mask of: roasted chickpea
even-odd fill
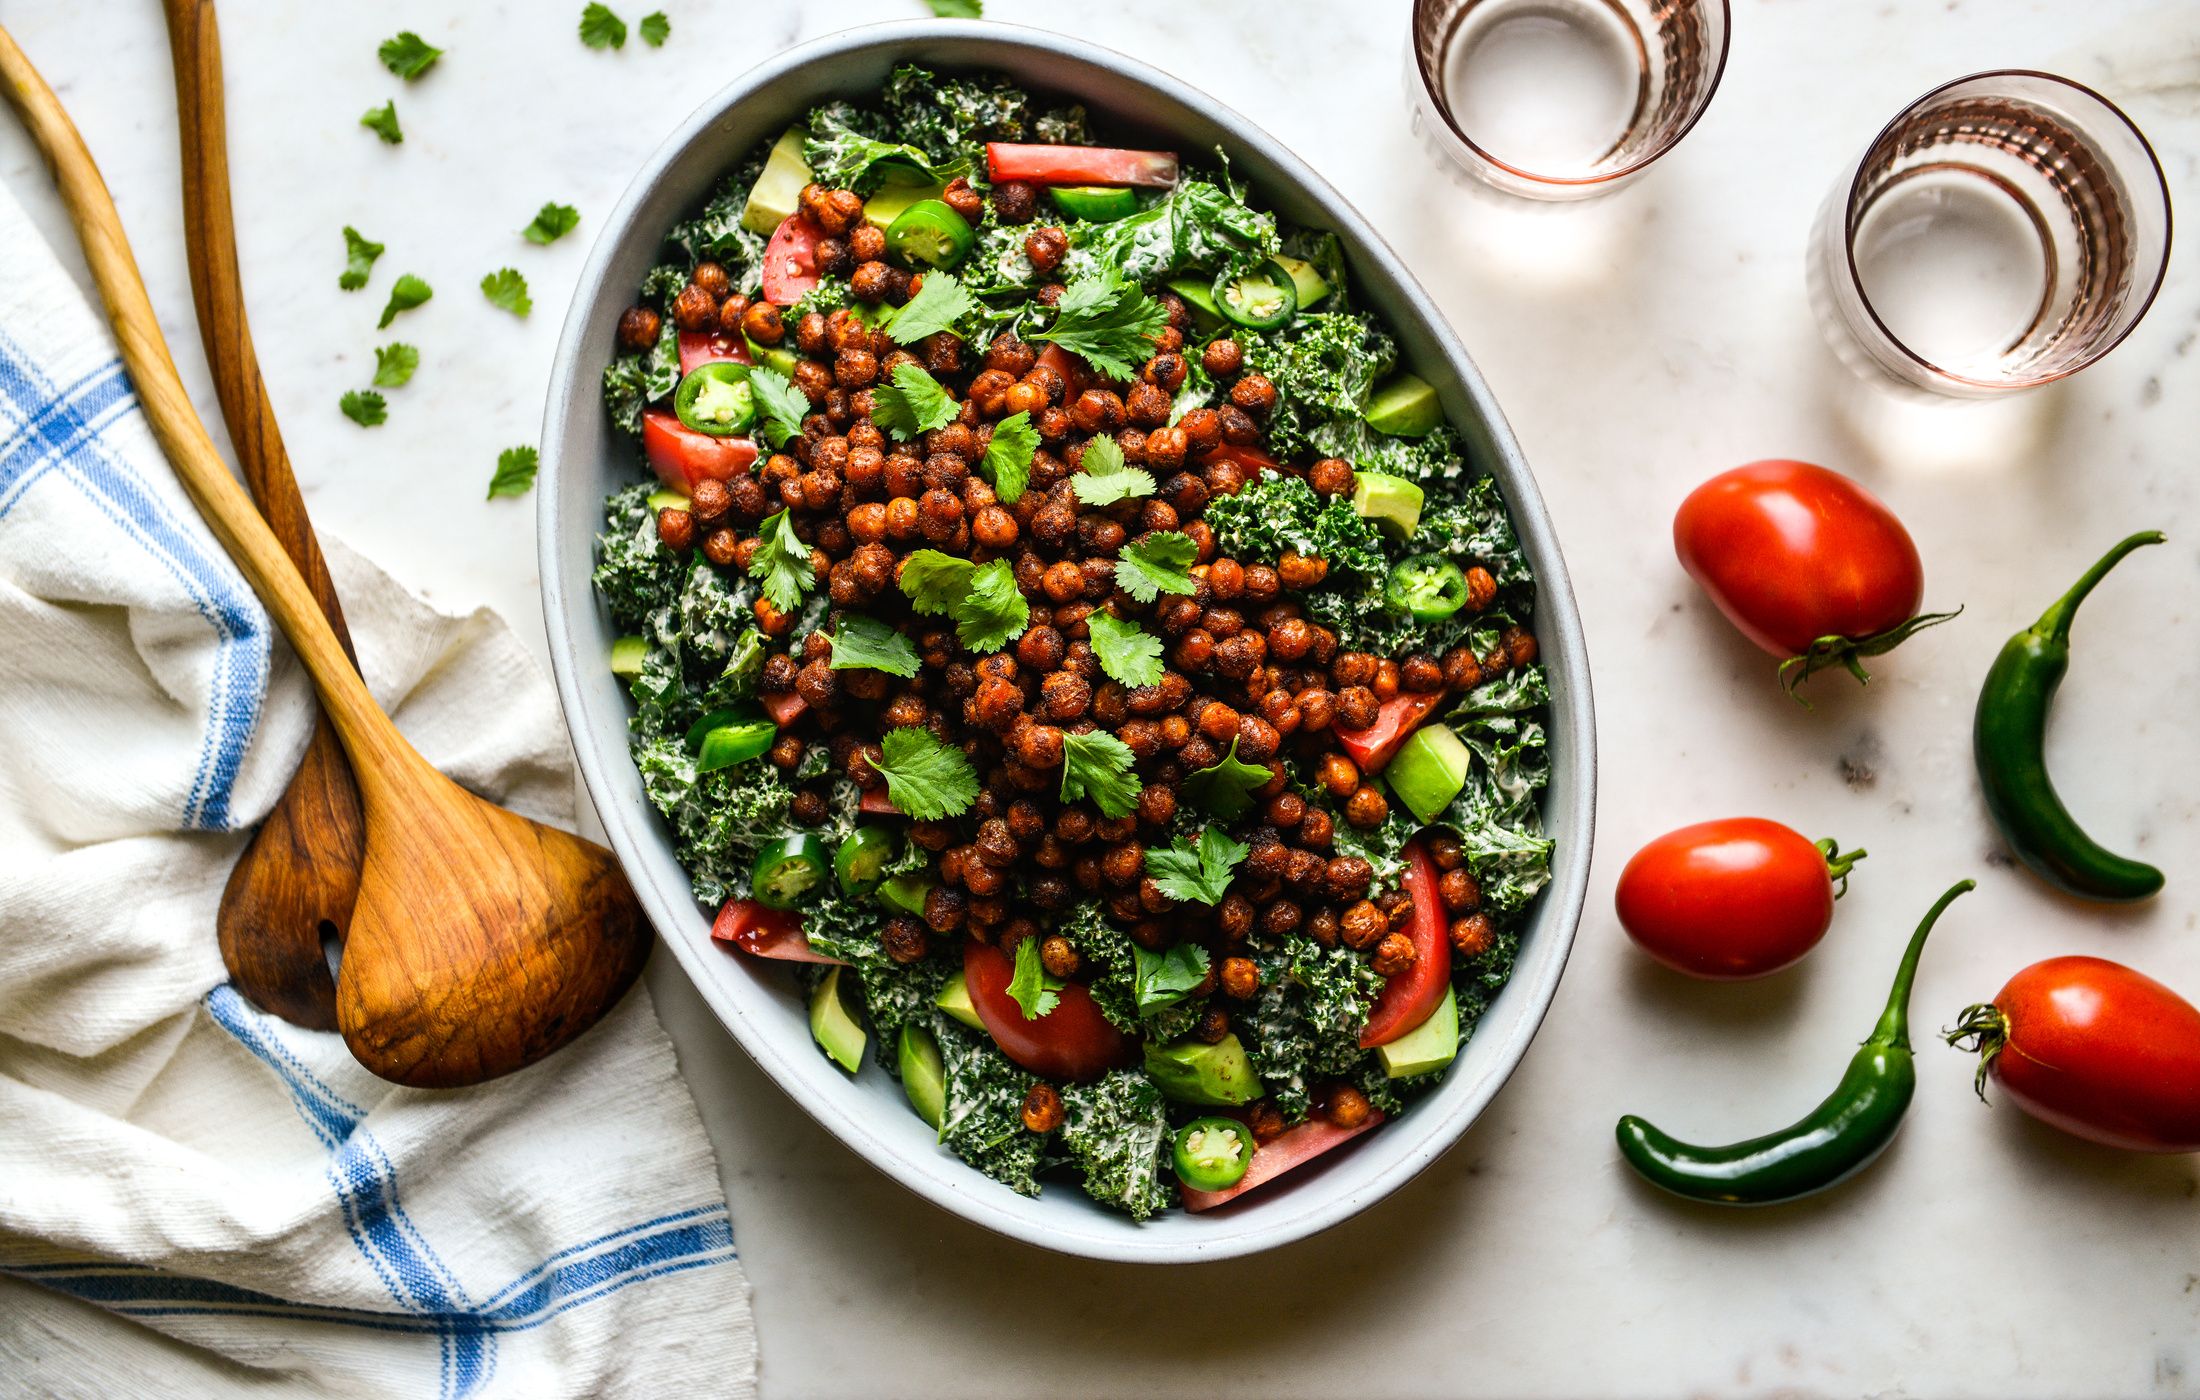
[[[667,547],[677,552],[684,553],[693,547],[695,531],[695,519],[688,510],[668,506],[660,509],[657,516],[658,539]]]
[[[776,345],[784,338],[785,330],[783,315],[779,307],[768,301],[759,301],[752,304],[742,317],[743,333],[761,345]]]
[[[1242,366],[1243,357],[1241,344],[1231,337],[1220,337],[1209,342],[1202,353],[1202,366],[1209,375],[1220,378],[1236,374]]]
[[[1277,576],[1281,586],[1296,591],[1304,591],[1315,587],[1325,579],[1329,567],[1326,560],[1318,556],[1307,556],[1291,550],[1284,551],[1277,567]]]
[[[719,567],[730,567],[735,564],[738,550],[742,542],[732,529],[722,527],[709,533],[703,541],[702,550],[708,560]]]
[[[961,217],[974,224],[981,218],[983,211],[983,200],[966,177],[958,176],[947,185],[940,197]]]
[[[1454,920],[1448,926],[1448,937],[1455,954],[1461,958],[1474,958],[1489,950],[1495,939],[1495,925],[1487,914],[1473,913]]]
[[[1367,1122],[1373,1111],[1370,1103],[1361,1091],[1349,1086],[1339,1086],[1329,1093],[1323,1107],[1323,1115],[1336,1127],[1347,1130],[1360,1127]]]
[[[1069,249],[1069,240],[1064,230],[1057,226],[1043,226],[1026,235],[1023,244],[1025,255],[1035,269],[1042,274],[1051,272],[1062,263]]]
[[[718,302],[706,291],[690,281],[675,297],[671,309],[674,321],[682,330],[694,332],[709,331],[717,326]]]
[[[1210,450],[1222,442],[1222,425],[1220,416],[1216,410],[1209,408],[1197,408],[1186,413],[1176,425],[1184,431],[1190,450],[1195,453]]]
[[[1259,976],[1257,966],[1249,959],[1239,955],[1223,959],[1218,974],[1218,980],[1222,993],[1234,1000],[1243,1001],[1252,999],[1259,992]]]
[[[629,307],[622,315],[617,325],[617,341],[621,349],[630,352],[644,352],[654,347],[661,333],[662,319],[657,311],[645,306]]]
[[[1400,684],[1405,691],[1416,693],[1428,693],[1442,690],[1444,686],[1442,670],[1435,658],[1424,653],[1409,655],[1400,665]]]
[[[1344,910],[1339,919],[1339,938],[1346,946],[1355,950],[1364,950],[1377,944],[1389,931],[1388,919],[1376,904],[1366,899],[1356,901]]]
[[[925,925],[915,918],[907,915],[897,915],[887,920],[881,930],[881,940],[888,957],[898,964],[908,964],[921,960],[930,950],[930,937]]]
[[[1387,800],[1379,790],[1370,785],[1362,784],[1346,801],[1344,814],[1348,823],[1357,828],[1365,830],[1381,825],[1387,818],[1389,810]]]
[[[1020,181],[1002,181],[992,185],[990,195],[995,214],[1002,224],[1019,225],[1029,223],[1036,213],[1038,200],[1038,191],[1033,185]]]
[[[1060,1094],[1052,1085],[1043,1082],[1033,1086],[1024,1099],[1021,1109],[1021,1120],[1028,1131],[1041,1135],[1050,1134],[1062,1126],[1065,1114]]]
[[[1142,429],[1157,429],[1167,424],[1174,403],[1169,393],[1155,384],[1141,381],[1131,386],[1124,400],[1126,417],[1131,424]]]

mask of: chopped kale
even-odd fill
[[[1244,1027],[1252,1066],[1285,1116],[1295,1122],[1308,1112],[1313,1080],[1349,1072],[1369,1053],[1358,1044],[1381,979],[1353,950],[1340,946],[1326,948],[1305,934],[1292,934],[1278,948],[1255,957],[1262,979],[1250,1027]]]
[[[1186,173],[1172,189],[1148,200],[1138,212],[1114,222],[1076,225],[1072,231],[1078,255],[1073,272],[1098,267],[1115,267],[1129,280],[1147,282],[1192,269],[1211,277],[1223,271],[1239,272],[1255,266],[1279,250],[1274,216],[1251,208],[1236,193],[1210,181]]]
[[[988,1038],[943,1015],[934,1015],[932,1029],[940,1047],[945,1073],[945,1106],[937,1140],[970,1165],[1022,1195],[1038,1196],[1040,1188],[1035,1176],[1042,1163],[1044,1138],[1025,1129],[1020,1118],[1023,1099],[1038,1079],[1011,1063]]]
[[[1483,909],[1500,914],[1518,913],[1549,881],[1553,841],[1542,835],[1536,795],[1550,781],[1546,733],[1540,719],[1503,713],[1462,723],[1454,729],[1475,758],[1466,785],[1439,821],[1457,833],[1466,847],[1468,867],[1481,888]]]
[[[593,581],[620,632],[644,632],[650,618],[678,596],[689,561],[662,544],[647,499],[654,489],[651,483],[638,483],[613,494],[606,503],[606,527],[597,540],[598,563]]]
[[[895,70],[887,82],[882,97],[890,129],[904,141],[919,148],[941,167],[961,161],[973,169],[983,169],[982,144],[989,141],[1027,141],[1031,98],[1003,73],[971,78],[942,78],[923,68],[906,65]]]
[[[1068,1086],[1062,1093],[1065,1118],[1061,1133],[1062,1144],[1084,1177],[1084,1190],[1095,1200],[1122,1210],[1140,1222],[1174,1202],[1169,1163],[1172,1137],[1164,1098],[1144,1072],[1115,1069],[1095,1083]]]
[[[614,424],[629,434],[640,434],[642,412],[649,404],[669,397],[676,391],[680,378],[677,328],[669,316],[664,318],[657,343],[648,351],[615,357],[605,368],[603,382],[606,405]]]
[[[721,182],[696,216],[673,227],[668,240],[685,252],[689,268],[699,261],[715,261],[726,268],[735,291],[754,296],[760,288],[765,238],[741,225],[750,190],[763,170],[770,143],[759,145],[741,165]],[[667,295],[678,292],[675,285]]]
[[[809,135],[803,154],[817,181],[832,188],[848,188],[867,196],[886,183],[937,185],[967,170],[966,162],[956,159],[937,161],[924,149],[914,144],[883,139],[890,127],[882,116],[845,101],[835,101],[811,110],[806,122]]]
[[[1274,381],[1280,396],[1268,424],[1270,450],[1280,457],[1293,458],[1316,449],[1316,432],[1333,420],[1359,426],[1375,383],[1389,373],[1396,360],[1396,344],[1371,316],[1363,313],[1316,312],[1299,315],[1286,329],[1275,333],[1242,337],[1245,367]],[[1363,452],[1337,452],[1364,466]],[[1357,447],[1357,439],[1332,443],[1330,448]]]
[[[1348,499],[1319,497],[1303,477],[1270,473],[1235,494],[1210,501],[1204,513],[1221,553],[1246,561],[1276,562],[1286,550],[1328,561],[1333,577],[1339,569],[1357,575],[1358,581],[1336,580],[1335,587],[1359,590],[1367,580],[1386,578],[1389,568],[1382,537],[1374,522],[1358,514]]]
[[[886,953],[881,934],[886,915],[872,896],[847,896],[835,885],[802,909],[804,929],[812,949],[848,962],[863,988],[865,1010],[883,1045],[907,1022],[926,1024],[937,995],[961,961],[944,946],[912,964],[897,963]],[[925,852],[907,842],[901,855],[883,870],[886,875],[915,873],[926,867]]]

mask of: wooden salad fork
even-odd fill
[[[213,0],[164,0],[176,82],[188,261],[199,329],[231,443],[258,509],[305,580],[347,659],[356,667],[355,652],[262,379],[243,302],[228,173],[222,62]],[[347,934],[358,893],[365,841],[357,784],[326,712],[317,707],[312,735],[300,766],[232,870],[215,919],[219,946],[232,982],[252,1004],[304,1027],[337,1029],[336,986],[323,945]]]
[[[336,990],[337,1025],[355,1056],[377,1075],[411,1086],[446,1087],[480,1082],[528,1065],[572,1039],[601,1017],[638,975],[652,940],[631,889],[608,850],[575,836],[528,820],[465,791],[425,762],[375,704],[301,574],[219,455],[182,386],[109,193],[88,150],[58,100],[5,29],[0,27],[0,88],[29,129],[53,172],[148,421],[200,513],[285,632],[311,677],[358,780],[365,837],[359,892]]]

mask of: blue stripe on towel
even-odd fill
[[[26,350],[0,332],[0,395],[13,405],[19,420],[0,437],[0,518],[4,518],[33,482],[56,468],[179,583],[215,632],[217,647],[208,703],[209,725],[181,820],[186,829],[230,830],[229,805],[234,781],[256,727],[270,665],[269,622],[256,601],[239,587],[231,569],[200,548],[196,539],[100,439],[106,428],[137,410],[121,365],[112,361],[64,389],[53,385]]]

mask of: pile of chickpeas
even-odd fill
[[[923,668],[907,681],[873,669],[832,670],[827,629],[792,639],[793,616],[759,598],[755,621],[772,644],[758,688],[804,702],[766,757],[791,776],[812,744],[827,746],[829,773],[797,790],[793,820],[822,824],[832,774],[876,790],[883,732],[917,724],[969,755],[982,792],[959,819],[912,822],[909,839],[936,856],[938,880],[918,917],[888,919],[883,944],[896,961],[916,962],[943,940],[968,936],[1008,949],[1036,937],[1050,975],[1078,978],[1080,953],[1049,925],[1079,901],[1096,898],[1139,946],[1157,951],[1193,939],[1212,953],[1196,1036],[1217,1043],[1260,990],[1250,950],[1296,933],[1361,952],[1386,977],[1413,966],[1412,899],[1400,889],[1370,899],[1370,862],[1335,850],[1335,821],[1369,830],[1388,818],[1390,804],[1335,741],[1336,730],[1368,728],[1383,703],[1403,693],[1459,692],[1535,658],[1533,635],[1511,627],[1486,657],[1464,649],[1391,658],[1341,649],[1335,631],[1309,620],[1295,595],[1324,582],[1327,561],[1287,552],[1274,565],[1220,556],[1203,508],[1245,487],[1264,429],[1278,392],[1225,336],[1197,352],[1227,397],[1168,421],[1187,370],[1188,306],[1163,291],[1167,322],[1134,383],[1116,387],[1005,332],[979,349],[946,332],[905,348],[846,309],[787,322],[782,308],[735,294],[723,267],[701,262],[670,308],[683,330],[736,329],[764,346],[791,341],[803,357],[791,378],[812,404],[801,435],[746,475],[698,484],[687,507],[660,511],[659,537],[722,568],[745,569],[759,545],[758,522],[785,507],[832,605],[891,619],[913,639]],[[1167,842],[1186,775],[1219,762],[1235,744],[1237,758],[1270,772],[1238,834],[1251,848],[1218,906],[1174,902],[1146,872],[1146,845]],[[948,620],[912,614],[896,585],[903,558],[925,547],[982,562],[1006,558],[1031,612],[1027,629],[1003,650],[979,657],[962,648]],[[883,235],[862,222],[859,196],[810,185],[800,202],[820,226],[819,269],[849,279],[856,301],[901,303],[922,279],[885,262]],[[1086,801],[1059,801],[1066,733],[1111,732],[1134,754],[1143,787],[1131,814],[1107,818]],[[961,405],[956,420],[911,442],[896,442],[871,421],[874,386],[905,362],[923,366]],[[1114,585],[1116,552],[1155,531],[1181,531],[1195,543],[1194,592],[1141,603]],[[1164,639],[1167,670],[1156,684],[1131,688],[1104,676],[1090,644],[1086,620],[1104,609]],[[1456,839],[1430,837],[1452,945],[1468,958],[1488,949],[1494,932]],[[1089,441],[1103,432],[1159,482],[1155,495],[1097,507],[1080,503],[1069,484]],[[1041,437],[1022,496],[1006,504],[975,470],[999,418],[1025,412]],[[1302,469],[1311,489],[1328,498],[1352,493],[1353,466],[1330,457]],[[1011,181],[989,191],[999,221],[1028,224],[1038,192]],[[1069,244],[1062,228],[1034,227],[1024,249],[1042,275],[1058,267]],[[657,314],[636,306],[620,320],[622,345],[654,344]],[[1322,1099],[1333,1120],[1365,1119],[1365,1098],[1339,1086]],[[944,198],[974,224],[983,212],[980,195],[959,180]],[[1468,572],[1469,609],[1485,609],[1497,586],[1480,567]],[[1327,805],[1293,790],[1287,756]],[[1063,287],[1049,282],[1034,295],[1052,305]]]

